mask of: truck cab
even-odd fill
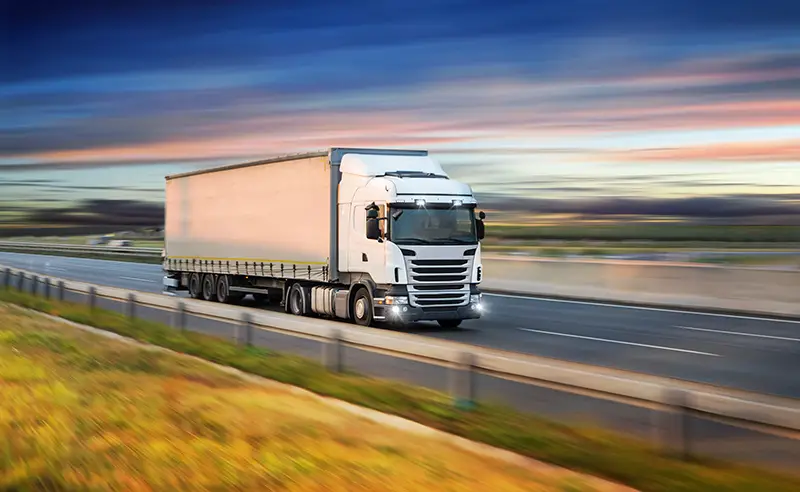
[[[371,299],[355,299],[353,318],[360,324],[370,324],[373,320],[400,324],[432,319],[445,327],[457,327],[462,320],[480,318],[482,310],[481,295],[478,287],[482,274],[480,241],[483,237],[483,213],[476,212],[477,203],[470,186],[450,179],[437,161],[426,155],[382,155],[347,153],[341,159],[338,199],[339,225],[338,237],[340,253],[338,267],[341,277],[351,283],[368,282],[373,284]]]

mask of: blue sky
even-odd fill
[[[800,208],[800,5],[792,0],[735,1],[523,1],[233,2],[214,1],[132,2],[75,1],[55,7],[50,2],[5,0],[0,64],[0,209],[20,219],[32,208],[72,207],[87,199],[161,202],[164,175],[181,170],[339,145],[421,147],[433,151],[454,177],[465,180],[492,203],[514,200],[533,212],[554,209],[547,199],[570,210],[593,207],[600,201],[651,202],[719,204],[742,200],[760,211],[767,202],[783,212]],[[643,213],[658,215],[657,208],[640,207]]]

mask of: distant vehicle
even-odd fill
[[[90,245],[103,245],[107,244],[113,239],[113,235],[111,235],[107,234],[97,238],[91,238],[87,240],[87,244]]]
[[[344,319],[366,326],[380,320],[401,324],[422,320],[435,320],[445,327],[457,327],[463,320],[479,318],[482,310],[480,284],[482,275],[480,240],[484,237],[484,213],[476,214],[476,201],[469,186],[450,179],[439,164],[424,151],[333,148],[323,152],[298,155],[167,176],[164,269],[164,290],[187,290],[192,297],[221,302],[235,302],[248,294],[283,305],[286,311],[298,315],[316,314]]]
[[[108,246],[113,247],[129,247],[133,245],[132,241],[128,240],[113,240],[109,241]]]

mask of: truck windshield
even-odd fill
[[[477,244],[474,209],[467,207],[419,207],[393,206],[390,215],[390,240],[399,245],[430,244],[434,245]]]

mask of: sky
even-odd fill
[[[449,0],[260,2],[196,0],[117,2],[80,0],[67,2],[0,0],[0,222],[43,220],[51,212],[95,213],[106,202],[117,215],[163,203],[164,175],[185,170],[337,146],[425,148],[440,160],[453,178],[468,182],[488,207],[570,220],[619,220],[628,217],[800,224],[800,3],[794,0],[502,1]]]

